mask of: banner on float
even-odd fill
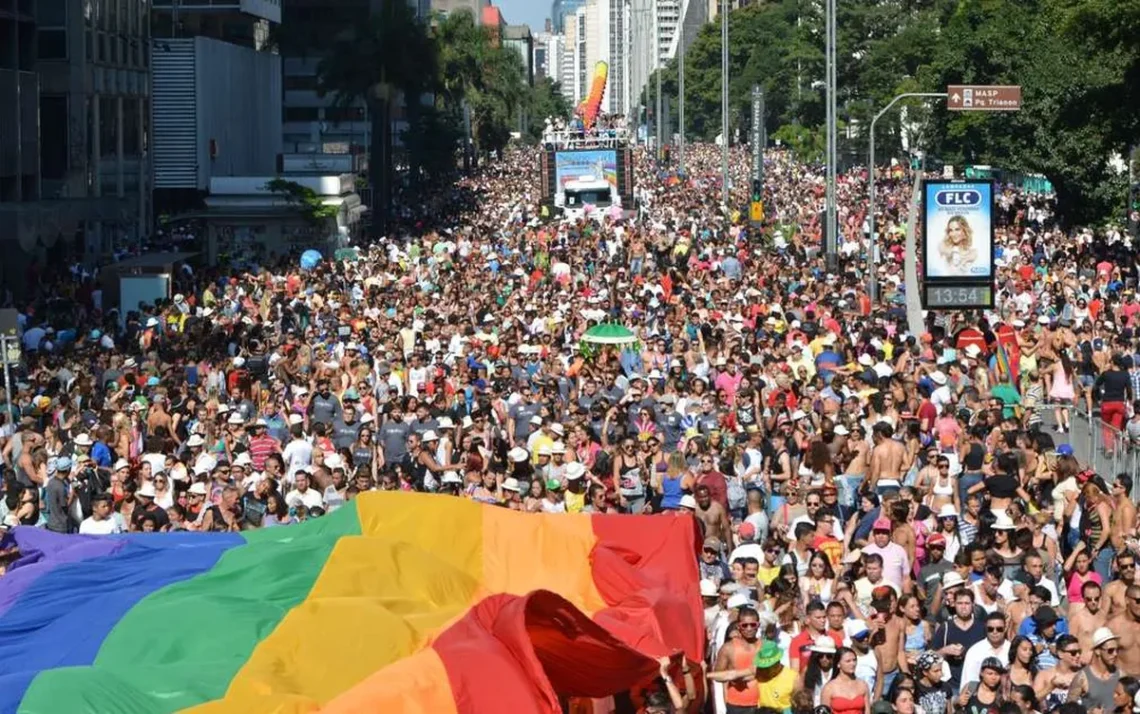
[[[926,181],[923,190],[923,277],[925,281],[984,283],[992,282],[994,275],[994,261],[993,184],[989,181]]]

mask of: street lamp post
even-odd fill
[[[947,93],[904,93],[897,96],[893,99],[875,115],[870,124],[869,157],[868,167],[869,195],[869,226],[871,263],[868,278],[868,295],[872,301],[877,301],[877,293],[878,287],[877,272],[880,259],[876,231],[875,207],[876,199],[875,170],[875,126],[878,120],[898,102],[906,98],[945,98]]]
[[[837,150],[836,83],[836,0],[826,0],[825,22],[826,26],[826,120],[827,124],[826,193],[824,249],[827,269],[835,272],[838,263],[837,250],[836,183],[837,162],[836,157]]]
[[[655,128],[656,144],[655,149],[657,164],[659,168],[663,157],[664,135],[663,118],[661,69],[659,44],[655,40],[654,49],[654,64],[656,80],[656,95]],[[654,28],[654,40],[659,36],[659,9],[657,0],[654,0],[653,8]]]
[[[685,48],[684,16],[683,16],[679,27],[680,37],[678,47],[678,105],[679,115],[678,120],[679,124],[678,151],[678,175],[684,175],[685,155]]]
[[[722,194],[723,203],[727,208],[729,204],[729,105],[729,73],[728,26],[729,0],[721,0],[720,6],[721,14],[722,54]]]

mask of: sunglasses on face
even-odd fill
[[[988,626],[986,629],[987,632],[991,632],[995,633],[1000,632],[1004,632],[1007,628],[1003,626]]]

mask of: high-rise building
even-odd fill
[[[630,0],[630,78],[629,83],[631,100],[627,109],[627,115],[633,118],[641,103],[642,93],[656,69],[666,67],[677,55],[679,45],[683,42],[685,49],[690,46],[702,25],[708,21],[708,0]]]
[[[501,11],[497,6],[489,5],[482,10],[482,25],[489,31],[491,42],[494,46],[499,46],[502,41],[507,25]]]
[[[627,111],[629,95],[628,81],[629,77],[628,66],[629,61],[628,14],[624,0],[588,0],[585,9],[587,20],[587,50],[589,81],[593,80],[594,68],[600,60],[608,63],[608,77],[601,107],[602,112],[609,114],[623,114]]]
[[[718,16],[720,8],[726,1],[729,5],[730,10],[735,10],[755,4],[757,0],[708,0],[708,21],[714,21]]]
[[[302,32],[302,47],[295,50],[283,50],[283,153],[335,153],[347,151],[365,151],[370,142],[371,124],[364,102],[359,100],[346,107],[336,106],[333,96],[319,97],[317,91],[317,69],[324,49],[345,28],[368,22],[373,0],[283,0],[283,23],[292,37]],[[430,11],[448,12],[458,9],[470,9],[474,3],[486,6],[485,0],[432,0],[430,7],[424,0],[406,0],[425,19]],[[392,111],[396,143],[403,131],[405,114],[402,101],[393,102]]]
[[[282,139],[282,79],[281,58],[269,41],[271,28],[281,23],[280,0],[232,0],[229,4],[191,5],[171,0],[153,0],[155,46],[152,55],[152,154],[155,208],[158,213],[175,213],[198,207],[202,195],[208,192],[213,177],[274,174]]]
[[[586,12],[584,7],[579,7],[574,14],[574,36],[573,65],[574,99],[575,105],[583,101],[588,96],[590,76],[588,46],[588,21]]]
[[[482,19],[484,9],[491,4],[491,0],[428,0],[430,11],[445,14],[461,10],[465,10],[470,11],[477,20]]]
[[[567,21],[572,19],[578,10],[586,4],[586,0],[553,0],[551,8],[551,14],[550,18],[552,31],[561,34],[565,34]]]
[[[149,233],[149,173],[145,155],[150,129],[150,3],[93,3],[80,0],[14,0],[0,5],[0,236],[4,258],[0,263],[0,277],[6,285],[22,286],[24,265],[34,260],[45,262],[59,240],[70,248],[62,254],[71,259],[76,252],[94,256],[108,253],[116,246],[137,242]]]
[[[560,34],[548,33],[541,33],[535,37],[534,62],[536,76],[543,76],[548,77],[557,82],[561,83],[563,79],[562,74],[562,67],[564,51],[564,36]]]
[[[508,25],[503,32],[503,45],[518,52],[524,67],[528,84],[533,86],[536,72],[535,63],[535,42],[528,25]]]

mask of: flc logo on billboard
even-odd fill
[[[939,206],[950,207],[969,207],[979,205],[982,201],[982,195],[980,191],[973,189],[947,189],[936,192],[935,197],[936,202]]]

